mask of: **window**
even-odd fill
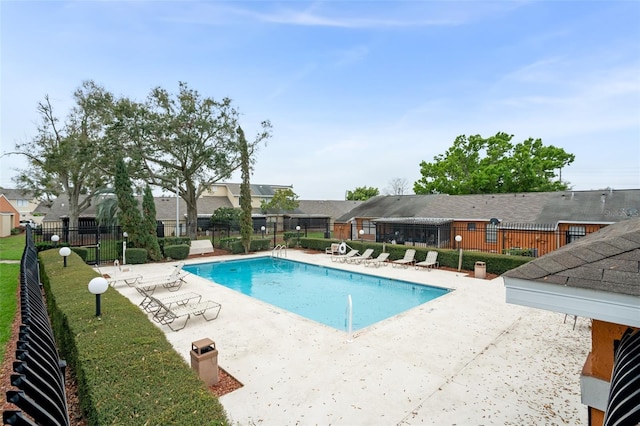
[[[493,224],[490,223],[486,225],[486,234],[485,238],[487,243],[496,243],[497,241],[497,226]]]
[[[567,234],[567,243],[570,243],[578,240],[586,235],[586,228],[583,226],[570,226],[568,231]]]
[[[467,226],[467,230],[470,231],[475,231],[476,229],[476,223],[468,223]]]
[[[28,200],[24,199],[19,199],[15,201],[17,202],[16,203],[17,207],[28,207],[29,204]]]
[[[362,220],[362,230],[363,228],[365,234],[371,235],[375,235],[376,229],[375,225],[369,220]]]

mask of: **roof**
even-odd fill
[[[640,218],[634,218],[608,226],[577,241],[571,243],[519,267],[505,273],[502,277],[517,278],[532,281],[537,281],[560,286],[576,287],[635,296],[640,296]]]
[[[36,198],[31,191],[20,189],[10,189],[0,188],[0,194],[3,194],[9,200],[14,200],[23,199],[32,200]]]
[[[408,218],[443,219],[489,221],[494,218],[499,220],[501,227],[530,227],[532,223],[547,229],[553,229],[561,222],[591,223],[610,224],[633,217],[640,217],[640,190],[635,190],[585,191],[567,191],[532,193],[454,195],[438,194],[398,196],[394,195],[373,197],[349,212],[339,217],[337,222],[347,222],[354,218]]]
[[[640,328],[640,217],[635,217],[605,227],[599,230],[502,275],[506,289],[506,302],[510,303],[579,316]]]

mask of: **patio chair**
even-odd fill
[[[339,254],[339,243],[332,243],[330,247],[325,248],[325,253],[331,255],[335,255]]]
[[[374,250],[372,249],[367,249],[359,256],[354,256],[347,259],[346,260],[347,263],[355,263],[359,264],[366,260],[371,259]]]
[[[184,292],[161,298],[154,298],[143,290],[141,293],[145,296],[139,304],[139,306],[145,311],[149,313],[153,313],[161,307],[153,302],[158,299],[163,304],[170,307],[172,305],[181,305],[183,306],[193,301],[198,304],[201,300],[201,295],[194,292]]]
[[[367,266],[371,266],[378,267],[382,265],[382,266],[386,266],[389,255],[389,253],[385,252],[379,254],[376,258],[370,258],[366,260],[364,260],[364,265]]]
[[[170,275],[145,277],[138,279],[131,283],[126,282],[144,296],[147,294],[151,295],[155,291],[156,287],[160,286],[164,287],[170,291],[178,291],[184,282],[184,279],[186,272],[182,270],[184,263],[179,263],[175,268]]]
[[[416,269],[419,269],[421,267],[426,267],[429,271],[434,267],[439,267],[439,263],[437,260],[438,252],[436,251],[429,251],[427,254],[426,258],[424,261],[418,262],[415,264]]]
[[[152,319],[156,322],[162,325],[167,325],[172,331],[179,331],[185,327],[191,316],[202,316],[207,322],[217,318],[221,309],[221,304],[210,300],[198,302],[198,303],[175,306],[165,304],[157,298],[150,297],[153,304],[159,308],[153,313]],[[176,319],[187,317],[181,327],[173,328],[173,324]],[[215,311],[214,316],[209,317],[205,314],[209,311]]]
[[[407,268],[410,264],[411,265],[415,264],[415,256],[416,250],[414,249],[407,249],[403,258],[398,260],[393,261],[392,264],[393,267],[400,266]]]
[[[349,252],[344,255],[334,256],[338,261],[345,263],[351,258],[358,255],[359,251],[360,250],[352,249]]]

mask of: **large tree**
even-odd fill
[[[528,139],[521,143],[515,145],[510,142],[513,136],[501,132],[486,139],[478,135],[468,136],[462,135],[457,137],[453,145],[443,154],[435,156],[433,163],[421,162],[420,167],[422,178],[414,183],[415,194],[444,193],[454,195],[465,194],[505,193],[557,191],[568,189],[568,184],[559,179],[561,169],[571,164],[576,157],[557,147],[543,145],[540,139]]]
[[[218,181],[228,179],[241,165],[240,137],[237,133],[239,114],[229,98],[225,98],[220,101],[201,95],[181,81],[178,94],[172,95],[160,87],[153,89],[144,103],[136,103],[124,98],[118,103],[116,124],[112,128],[112,135],[127,146],[127,151],[141,173],[139,176],[151,184],[173,192],[177,189],[187,206],[187,232],[191,238],[196,238],[197,214],[197,201],[200,195]],[[261,130],[247,146],[250,160],[260,143],[271,137],[271,125],[269,121],[262,121]]]
[[[65,194],[68,198],[70,228],[77,228],[79,215],[91,205],[93,192],[104,186],[110,175],[105,166],[113,150],[109,148],[105,134],[106,127],[111,118],[113,95],[91,81],[85,81],[75,92],[73,96],[75,103],[63,122],[57,115],[48,95],[36,106],[41,120],[37,130],[37,134],[30,142],[16,143],[16,152],[10,153],[25,156],[28,162],[28,168],[20,171],[14,180],[18,187],[32,191],[40,198],[52,198]]]
[[[245,254],[249,253],[251,243],[251,239],[253,231],[252,214],[252,204],[250,182],[251,167],[249,153],[246,139],[242,128],[238,127],[237,131],[240,139],[241,163],[241,170],[242,180],[240,188],[240,207],[242,212],[240,218],[241,238],[243,246],[245,250]]]
[[[117,198],[117,212],[118,220],[123,232],[127,233],[129,242],[131,247],[144,248],[144,239],[142,233],[142,217],[138,206],[138,202],[133,193],[131,181],[125,161],[121,158],[116,161],[115,170],[115,178],[114,187]]]
[[[379,195],[379,191],[378,188],[372,187],[368,187],[357,187],[352,191],[347,191],[346,200],[352,200],[365,201],[375,196]]]
[[[394,178],[389,181],[389,187],[386,191],[388,195],[405,195],[409,190],[409,184],[406,179],[402,178]]]

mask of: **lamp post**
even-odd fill
[[[261,226],[262,237],[263,239],[265,238],[265,234],[266,228],[263,224],[263,226]]]
[[[460,235],[456,235],[455,237],[455,241],[456,241],[459,247],[459,256],[458,271],[461,271],[462,257],[462,245],[461,247],[462,236]]]
[[[302,228],[298,225],[296,226],[297,236],[297,245],[299,248],[300,244],[300,230]]]
[[[67,267],[67,258],[71,253],[71,249],[68,247],[61,247],[59,251],[59,255],[63,257],[63,263],[64,267]]]
[[[88,283],[88,288],[91,293],[96,295],[96,317],[99,317],[101,314],[101,295],[107,291],[108,287],[108,282],[105,278],[101,277],[95,277]]]
[[[360,229],[359,232],[359,234],[361,242],[362,244],[364,233],[364,229]]]
[[[60,237],[56,234],[55,234],[51,236],[51,240],[54,246],[54,248],[57,248]]]
[[[126,251],[128,234],[127,232],[123,232],[123,265],[126,265]]]

